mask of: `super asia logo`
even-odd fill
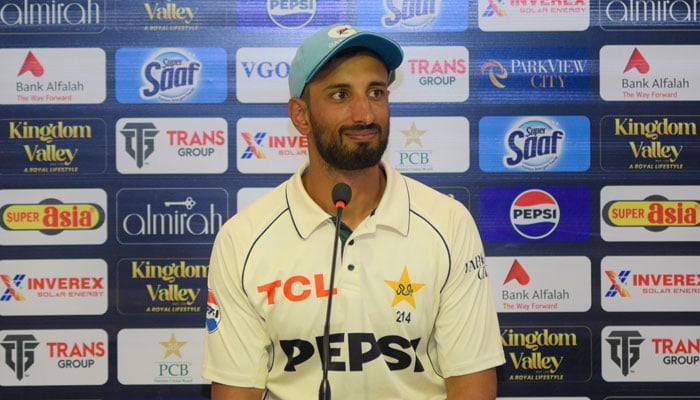
[[[700,224],[697,217],[700,212],[700,201],[694,200],[670,200],[664,196],[658,195],[652,195],[643,200],[616,200],[608,202],[604,207],[602,213],[603,220],[610,226],[621,227],[642,227],[653,232],[660,232],[670,227],[696,227]]]

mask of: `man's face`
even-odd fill
[[[311,140],[321,158],[332,168],[344,170],[358,170],[376,165],[380,160],[388,144],[389,124],[389,112],[387,83],[389,75],[384,64],[374,56],[368,53],[360,53],[347,58],[342,58],[332,61],[330,65],[316,75],[306,88],[310,123],[312,128]]]

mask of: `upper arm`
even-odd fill
[[[460,400],[464,399],[477,400],[496,400],[497,386],[496,372],[495,367],[481,371],[468,374],[449,377],[445,380],[447,391],[447,400]]]
[[[264,393],[263,389],[253,388],[247,388],[231,386],[215,382],[212,382],[211,387],[211,400],[261,400]]]

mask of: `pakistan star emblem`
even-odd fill
[[[425,286],[425,284],[411,282],[406,265],[404,268],[399,281],[384,280],[394,291],[394,297],[392,307],[396,305],[402,301],[406,301],[408,303],[415,309],[416,307],[414,295],[417,292]]]
[[[181,347],[182,347],[188,342],[182,341],[177,341],[176,337],[175,337],[174,333],[171,333],[170,340],[164,342],[160,342],[160,345],[166,349],[166,352],[163,358],[165,359],[169,357],[170,355],[174,355],[181,359],[182,359],[182,355],[180,351]]]
[[[406,130],[401,130],[401,133],[406,136],[405,148],[406,147],[413,142],[420,147],[422,146],[421,136],[425,134],[428,130],[419,130],[416,126],[415,121],[412,121],[410,129]]]

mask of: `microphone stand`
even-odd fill
[[[333,189],[332,195],[336,208],[335,232],[334,239],[329,287],[330,287],[327,303],[326,316],[323,335],[322,346],[322,366],[323,374],[319,390],[319,400],[331,400],[331,387],[328,378],[328,374],[330,358],[329,338],[330,332],[330,320],[334,286],[338,245],[340,235],[341,219],[344,208],[350,200],[351,194],[351,189],[347,184],[341,183],[337,183]]]

